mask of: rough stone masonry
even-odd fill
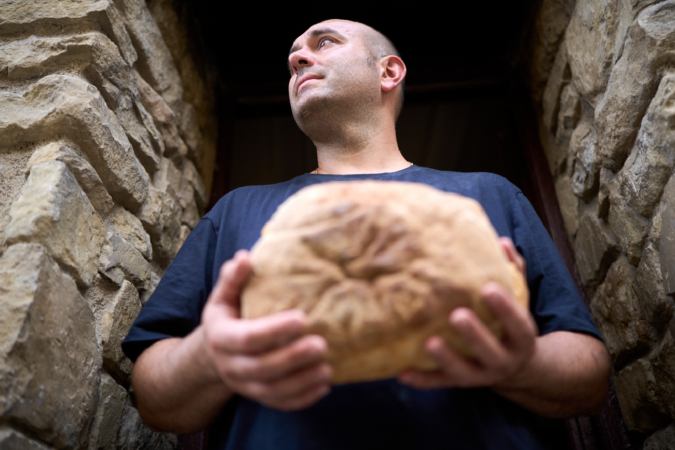
[[[196,225],[207,204],[215,156],[215,123],[213,119],[213,89],[189,54],[186,30],[169,0],[0,0],[0,449],[175,449],[177,437],[147,430],[134,408],[129,380],[132,363],[121,353],[120,342],[190,230]]]
[[[615,383],[624,420],[634,442],[650,450],[675,448],[675,302],[675,177],[672,172],[675,162],[675,0],[544,0],[537,20],[531,70],[533,96],[540,113],[540,135],[554,180],[568,236],[573,246],[580,279],[591,303],[592,313],[613,359]]]

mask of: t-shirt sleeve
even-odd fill
[[[575,283],[548,233],[530,203],[521,192],[517,192],[514,207],[513,225],[514,241],[517,248],[526,259],[528,284],[530,291],[530,299],[531,311],[537,323],[541,335],[557,331],[570,331],[588,334],[601,339],[587,308],[580,295]]]
[[[134,363],[144,350],[159,340],[172,337],[184,337],[196,328],[200,322],[201,312],[213,285],[213,267],[217,236],[213,224],[209,218],[203,218],[186,239],[178,253],[168,268],[154,292],[142,309],[122,344],[123,351]]]

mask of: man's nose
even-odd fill
[[[301,68],[310,66],[314,65],[314,60],[311,54],[303,49],[301,49],[296,51],[289,55],[289,63],[296,71]]]

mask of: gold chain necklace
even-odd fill
[[[317,168],[309,173],[314,174],[319,174],[319,170],[320,170],[324,173],[322,174],[333,175],[337,175],[328,172],[323,169],[322,169],[319,167],[317,167]],[[413,163],[406,160],[409,164],[408,168],[409,167],[413,165]]]

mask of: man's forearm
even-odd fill
[[[576,415],[597,413],[601,407],[608,390],[610,362],[608,353],[601,342],[588,335],[560,331],[537,338],[535,351],[532,357],[516,375],[493,389],[498,393],[516,403],[540,415],[550,417],[568,417]]]
[[[208,425],[216,416],[224,405],[231,397],[232,393],[221,380],[208,360],[203,343],[203,329],[201,325],[185,338],[173,338],[159,341],[144,351],[136,363],[132,376],[132,382],[137,399],[139,412],[144,421],[153,429],[181,433],[187,433],[197,431]]]

